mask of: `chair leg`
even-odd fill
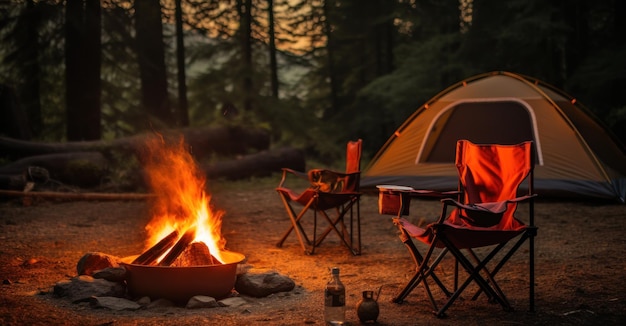
[[[312,200],[304,206],[297,216],[295,212],[285,197],[281,194],[281,198],[291,221],[291,225],[289,228],[277,243],[276,246],[281,248],[284,242],[290,234],[292,230],[295,230],[296,235],[305,253],[308,253],[308,249],[307,247],[312,245],[312,243],[309,239],[305,232],[300,223],[301,218],[303,217],[313,202]]]
[[[392,300],[395,303],[402,303],[408,294],[421,282],[424,286],[427,292],[428,297],[432,304],[434,309],[437,310],[437,306],[429,286],[426,279],[428,276],[432,279],[446,296],[449,297],[451,293],[439,278],[433,273],[434,269],[441,261],[448,251],[447,249],[443,249],[430,265],[427,265],[434,251],[435,246],[431,246],[425,257],[422,256],[406,231],[400,227],[401,233],[400,237],[403,243],[404,243],[416,266],[416,273],[401,292]]]
[[[356,215],[357,231],[357,251],[360,256],[361,252],[361,232],[360,213],[360,199],[357,199],[356,207],[357,211]]]
[[[464,290],[472,281],[476,282],[478,286],[492,297],[507,311],[511,309],[511,306],[506,298],[495,282],[490,285],[480,274],[486,265],[504,245],[504,244],[499,245],[495,248],[476,266],[475,266],[463,255],[461,251],[444,238],[441,239],[446,245],[446,246],[469,275],[465,281],[452,295],[440,310],[435,314],[439,317],[445,316],[445,312],[461,294]]]
[[[304,250],[307,255],[313,255],[316,247],[317,247],[318,243],[316,240],[317,230],[317,210],[314,210],[313,215],[314,213],[313,224],[313,239],[311,243],[311,245],[308,250]]]
[[[361,254],[360,217],[360,212],[359,199],[357,198],[351,202],[347,208],[343,208],[347,211],[348,207],[349,207],[350,216],[349,221],[349,226],[350,230],[346,236],[350,245],[350,249],[355,256]],[[355,237],[355,228],[354,223],[356,223],[356,240]],[[356,207],[356,219],[354,213],[355,205]]]
[[[416,272],[403,289],[397,296],[392,299],[392,302],[397,303],[402,303],[406,297],[410,294],[415,287],[422,283],[427,292],[428,297],[436,311],[437,305],[426,279],[428,275],[435,276],[429,272],[433,271],[426,264],[433,252],[433,248],[430,248],[426,255],[426,259],[419,253],[410,239],[405,243],[416,265]]]
[[[512,256],[517,250],[525,241],[530,236],[525,232],[520,239],[516,243],[498,263],[491,272],[487,271],[491,278],[494,278],[499,271]],[[473,295],[472,300],[475,300],[482,293],[482,289],[478,289],[474,296]],[[474,253],[475,260],[479,260]],[[531,253],[532,255],[532,250]]]
[[[344,218],[347,213],[352,209],[352,205],[356,202],[350,202],[347,207],[342,208],[337,210],[337,215],[334,220],[324,211],[319,211],[329,224],[329,225],[319,237],[320,238],[314,238],[313,247],[319,246],[324,239],[332,232],[334,231],[338,236],[345,246],[350,250],[353,255],[360,255],[360,239],[359,242],[359,246],[358,250],[355,250],[352,239],[352,232],[348,232],[348,227],[345,225]],[[360,231],[360,222],[360,220],[358,227]],[[359,239],[360,237],[360,232],[359,233]]]
[[[534,288],[535,280],[535,273],[534,275],[535,268],[534,243],[534,239],[537,234],[537,228],[531,221],[531,226],[527,228],[526,234],[528,234],[529,240],[529,253],[530,251],[529,258],[529,312],[535,312],[535,292]],[[532,211],[532,204],[531,209]]]

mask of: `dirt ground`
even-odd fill
[[[413,274],[414,266],[389,217],[377,214],[377,198],[374,194],[363,197],[361,206],[363,255],[353,256],[331,235],[313,256],[304,255],[293,234],[281,249],[274,244],[290,224],[272,182],[253,182],[233,185],[215,183],[211,189],[213,206],[226,212],[222,230],[228,249],[247,255],[247,263],[256,268],[272,269],[291,277],[298,284],[293,291],[259,299],[244,297],[250,303],[236,308],[189,309],[172,307],[134,311],[114,311],[93,308],[85,303],[73,304],[52,294],[51,288],[58,281],[75,276],[77,260],[86,252],[99,251],[122,257],[139,254],[144,248],[144,227],[150,218],[147,201],[76,201],[36,200],[26,206],[20,198],[0,198],[0,273],[3,283],[0,287],[0,325],[194,325],[204,324],[235,325],[323,325],[323,288],[328,279],[328,268],[338,266],[347,289],[347,319],[349,324],[359,325],[355,307],[363,290],[380,290],[378,325],[619,325],[626,319],[626,239],[624,231],[626,224],[626,205],[573,201],[539,201],[536,205],[536,219],[539,231],[536,241],[536,312],[528,313],[527,244],[522,248],[497,276],[515,311],[506,312],[498,305],[488,303],[484,296],[475,301],[469,300],[473,291],[467,291],[447,312],[447,318],[439,319],[431,314],[432,310],[421,286],[415,289],[402,304],[391,303],[392,299]],[[415,221],[436,219],[440,208],[439,201],[412,201],[410,219]],[[452,275],[445,262],[440,271],[447,280]]]

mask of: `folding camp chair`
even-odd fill
[[[511,310],[511,305],[495,279],[497,274],[516,251],[525,241],[529,239],[529,309],[534,312],[534,239],[538,229],[534,226],[533,184],[533,173],[534,159],[532,142],[526,142],[515,145],[477,145],[465,140],[457,141],[456,164],[459,175],[459,183],[458,200],[447,198],[441,200],[443,205],[439,219],[423,228],[418,227],[402,217],[404,211],[403,207],[409,204],[411,190],[402,194],[397,214],[393,221],[400,231],[400,238],[406,246],[416,265],[416,273],[404,288],[392,301],[400,304],[417,285],[422,284],[437,316],[444,317],[446,311],[473,281],[479,288],[472,298],[473,301],[484,292],[490,301],[499,303],[505,310]],[[452,288],[443,284],[442,275],[438,276],[436,268],[449,252],[455,259],[454,283]],[[515,216],[519,202],[526,202],[528,206],[527,225]],[[430,288],[433,281],[447,298],[440,308]],[[468,277],[459,285],[458,264],[467,272]],[[423,257],[413,240],[426,244],[428,248]],[[528,193],[520,197],[516,195],[524,183],[528,184]],[[448,206],[454,207],[451,213],[447,214]],[[481,247],[488,249],[474,250]],[[509,241],[518,238],[508,245]]]
[[[360,164],[362,140],[350,141],[347,145],[346,172],[342,173],[326,169],[314,169],[305,173],[286,168],[282,168],[283,174],[279,185],[276,189],[284,205],[291,222],[290,227],[276,245],[280,248],[293,230],[305,253],[312,255],[315,250],[331,232],[335,232],[339,237],[342,243],[355,255],[360,255],[361,251],[360,222],[360,195],[359,191],[360,175]],[[290,175],[307,178],[309,186],[305,190],[299,193],[285,186],[286,181]],[[312,231],[308,235],[302,224],[304,216],[312,210],[313,224]],[[328,225],[319,235],[317,229],[318,221],[318,215],[322,216]],[[299,206],[299,212],[295,211]],[[346,216],[349,218],[346,224]]]

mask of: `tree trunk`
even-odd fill
[[[0,135],[3,135],[17,139],[28,140],[32,138],[31,130],[28,121],[28,117],[21,105],[15,90],[7,85],[0,84]]]
[[[99,0],[68,0],[66,6],[66,20],[65,24],[66,38],[65,42],[66,86],[67,125],[66,132],[68,140],[72,141],[100,139],[101,135],[100,118],[100,93],[101,89],[100,76],[100,66],[101,48],[100,44],[101,12]]]
[[[339,91],[337,77],[334,65],[335,61],[334,58],[335,44],[331,26],[331,12],[329,0],[324,0],[323,7],[323,11],[325,19],[324,22],[324,33],[326,37],[326,53],[328,77],[330,82],[330,98],[331,108],[323,113],[323,119],[327,119],[335,113],[335,110],[339,110],[339,105],[338,101]]]
[[[189,126],[189,119],[187,95],[186,75],[185,64],[185,52],[183,28],[182,7],[181,0],[175,0],[176,42],[177,65],[178,69],[177,73],[178,81],[178,115],[179,125],[184,127]]]
[[[584,61],[587,58],[589,46],[589,9],[586,1],[562,1],[561,4],[563,13],[563,17],[567,26],[568,31],[565,42],[565,58],[563,78],[557,83],[557,87],[563,87],[563,83],[571,77]]]
[[[80,109],[81,115],[82,140],[96,140],[101,138],[101,55],[102,51],[101,44],[101,11],[100,0],[85,0],[85,29],[83,42],[84,48],[83,54],[85,59],[84,64],[82,81],[85,85],[84,104]]]
[[[67,139],[71,141],[82,140],[81,123],[81,109],[83,109],[83,97],[85,84],[81,77],[83,66],[83,55],[81,46],[83,26],[83,21],[82,0],[66,0],[65,27],[65,58],[66,80],[66,133]]]
[[[269,30],[269,47],[270,65],[271,83],[272,97],[278,100],[279,94],[278,69],[277,65],[276,50],[275,40],[274,19],[274,15],[273,0],[268,0]]]
[[[252,52],[252,4],[251,0],[244,0],[243,12],[243,16],[241,17],[242,29],[243,64],[244,69],[243,80],[244,102],[244,109],[248,112],[252,110],[253,87],[252,76],[253,69]]]
[[[167,85],[167,76],[165,62],[165,57],[162,25],[161,8],[159,0],[136,0],[134,4],[137,53],[141,84],[141,102],[143,107],[146,112],[156,119],[157,127],[165,126],[169,127],[173,126],[174,116],[171,111],[169,100]]]
[[[41,12],[41,5],[35,5],[33,0],[27,0],[26,18],[25,21],[26,25],[25,32],[28,36],[25,40],[28,44],[22,54],[25,58],[24,73],[27,77],[22,94],[22,101],[30,127],[28,131],[28,136],[21,139],[30,139],[31,132],[39,136],[43,128],[43,123],[40,94],[41,70],[39,57],[40,47],[38,30],[42,23]]]

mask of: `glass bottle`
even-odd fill
[[[339,277],[339,268],[333,267],[331,270],[331,279],[326,285],[324,293],[325,299],[324,316],[326,325],[343,325],[345,322],[345,288]]]

